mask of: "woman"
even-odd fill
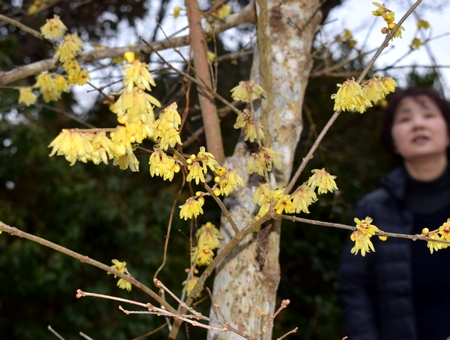
[[[349,241],[343,254],[339,273],[340,289],[348,340],[425,340],[443,340],[450,336],[450,249],[431,254],[423,241],[414,242],[404,239],[390,238],[384,243],[373,237],[375,250],[364,257],[349,253],[353,244]],[[436,229],[450,217],[450,172],[448,164],[448,149],[450,138],[450,105],[433,90],[418,88],[409,88],[393,95],[387,109],[382,131],[382,140],[389,151],[400,158],[403,164],[381,181],[381,188],[365,196],[357,205],[355,216],[362,219],[369,215],[377,227],[383,231],[406,234],[420,234],[423,228]]]

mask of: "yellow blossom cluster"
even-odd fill
[[[29,106],[35,103],[37,99],[36,95],[32,92],[32,88],[30,87],[24,87],[19,89],[20,93],[18,102],[19,104],[23,104],[27,106]]]
[[[62,21],[61,21],[59,16],[55,14],[53,18],[49,19],[46,20],[46,24],[45,24],[40,28],[41,32],[44,37],[45,38],[50,40],[53,39],[61,39],[64,35],[67,30],[67,28]]]
[[[240,81],[238,86],[237,86],[230,90],[233,100],[240,101],[247,103],[251,103],[249,102],[261,98],[265,94],[265,90],[259,85],[250,80],[251,81]]]
[[[261,218],[273,209],[277,214],[281,214],[284,212],[289,214],[305,212],[303,213],[309,213],[308,207],[313,203],[317,201],[317,195],[338,190],[334,180],[336,177],[331,175],[323,169],[314,169],[311,177],[291,194],[289,195],[284,192],[284,188],[280,188],[273,190],[268,183],[264,183],[257,188],[253,197],[253,202],[260,206],[257,216],[257,219]],[[317,194],[316,194],[315,190],[317,187]]]
[[[364,83],[362,86],[356,82],[354,78],[350,80],[346,80],[343,84],[336,84],[339,88],[336,94],[331,94],[331,99],[335,99],[334,110],[337,111],[357,111],[361,113],[364,113],[368,107],[372,107],[373,103],[377,103],[385,98],[387,94],[394,92],[397,84],[396,84],[395,80],[389,77],[383,77],[378,75],[374,75],[373,78]]]
[[[364,258],[364,256],[371,251],[375,252],[374,246],[370,239],[376,233],[380,231],[376,226],[371,224],[373,220],[369,217],[367,217],[363,220],[359,220],[358,218],[353,219],[356,224],[356,230],[351,234],[350,238],[355,244],[351,251],[352,254],[357,255],[360,250],[361,254]]]
[[[127,139],[127,132],[125,127],[118,126],[114,132],[111,132],[111,138],[108,138],[105,131],[101,130],[90,130],[86,131],[75,129],[63,129],[61,133],[48,145],[53,149],[49,156],[58,155],[65,156],[66,160],[69,161],[72,167],[78,161],[84,162],[91,161],[95,164],[103,163],[108,164],[108,160],[114,159],[114,165],[119,165],[122,170],[126,170],[129,166],[132,171],[139,171],[139,162],[133,152],[132,146]]]
[[[248,141],[253,142],[256,140],[262,141],[265,137],[263,130],[263,126],[259,124],[250,110],[244,109],[238,116],[234,125],[234,129],[243,129],[244,133],[244,141],[250,140]]]
[[[441,240],[450,241],[450,218],[445,222],[435,231],[431,231],[427,228],[422,229],[422,234],[426,236],[430,239],[427,243],[427,247],[429,248],[431,255],[435,251],[448,248],[449,244],[438,242],[432,240]]]
[[[123,81],[124,89],[120,91],[120,95],[116,102],[110,106],[110,110],[116,114],[118,118],[118,122],[126,126],[130,134],[130,142],[135,143],[140,143],[146,138],[155,138],[155,120],[153,108],[156,106],[160,107],[161,105],[157,99],[145,92],[145,90],[151,91],[150,85],[157,86],[148,70],[148,65],[137,60],[133,52],[127,52],[124,57],[131,64],[124,66],[125,77]],[[176,105],[175,103],[165,110],[176,110]],[[166,133],[174,135],[173,129]],[[165,124],[164,119],[158,124]],[[178,131],[174,134],[179,136]],[[176,144],[172,143],[173,147]]]
[[[186,292],[187,296],[190,296],[192,291],[197,283],[199,279],[195,274],[198,274],[198,270],[196,269],[195,268],[194,273],[191,274],[188,280],[183,282],[183,285],[187,285],[186,288]],[[192,298],[196,298],[200,297],[200,294],[203,289],[203,287],[202,287],[197,295],[193,296],[192,297]],[[189,272],[189,269],[186,270]]]
[[[206,266],[210,264],[214,256],[213,250],[220,248],[220,239],[223,238],[220,234],[219,230],[210,222],[208,222],[196,231],[196,236],[197,242],[197,246],[191,249],[191,263],[200,266]]]
[[[58,74],[45,72],[38,75],[36,85],[43,96],[43,99],[47,102],[59,100],[61,97],[62,92],[69,92],[69,87],[64,77]]]
[[[174,102],[161,112],[159,118],[155,121],[154,128],[154,134],[153,138],[159,145],[161,149],[166,150],[170,147],[173,148],[177,144],[182,145],[179,131],[181,124],[181,118],[177,110],[178,107],[176,103]]]
[[[172,181],[174,174],[179,172],[181,167],[179,163],[177,163],[175,158],[167,154],[162,150],[156,147],[155,146],[154,151],[150,157],[149,162],[150,168],[149,170],[152,177],[156,175],[157,176],[163,177],[164,180]]]
[[[260,147],[259,152],[255,153],[252,153],[252,157],[248,165],[248,173],[257,173],[263,177],[266,170],[268,172],[272,171],[273,166],[280,166],[281,164],[282,155],[276,152],[272,149],[267,147]]]
[[[110,267],[112,268],[124,274],[130,275],[127,269],[126,268],[126,262],[121,262],[116,259],[112,259],[113,265]],[[131,291],[132,287],[132,284],[128,281],[122,278],[120,278],[117,283],[117,286],[122,289],[126,289],[127,291]],[[114,275],[114,279],[118,276]],[[109,271],[107,274],[111,274]]]
[[[242,179],[235,169],[228,169],[224,167],[219,166],[215,171],[217,175],[214,179],[215,185],[213,189],[216,196],[222,195],[227,196],[231,193],[232,190],[238,190],[239,186],[244,187],[244,183]]]
[[[396,27],[395,18],[395,12],[392,11],[386,8],[384,4],[381,4],[377,2],[373,2],[373,4],[378,8],[371,13],[375,16],[381,16],[387,24],[387,27],[383,27],[381,31],[384,34],[388,34]],[[404,31],[404,29],[401,25],[395,33],[393,37],[394,38],[398,37],[402,39],[402,31]]]
[[[201,195],[195,197],[191,197],[186,200],[185,204],[179,206],[180,210],[179,214],[180,218],[185,220],[195,218],[200,214],[203,214],[203,210],[202,207],[204,203],[204,197]]]
[[[353,35],[352,33],[349,29],[345,29],[343,34],[337,36],[336,39],[338,41],[344,44],[351,49],[352,48],[357,44],[357,41],[353,39]]]

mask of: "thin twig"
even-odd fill
[[[50,332],[51,332],[57,337],[61,340],[65,340],[64,339],[61,335],[59,335],[49,324],[48,327],[47,327]]]
[[[9,226],[0,220],[0,230],[5,232],[13,236],[24,238],[60,252],[79,260],[80,261],[91,265],[113,274],[128,281],[137,288],[145,292],[168,310],[171,311],[175,311],[175,309],[165,301],[159,297],[160,296],[136,279],[95,260],[89,258],[88,256],[82,255],[71,250],[42,238],[22,231],[14,227]]]
[[[281,340],[288,336],[289,335],[297,332],[298,331],[298,327],[295,327],[294,329],[288,332],[282,336],[278,338],[277,339],[277,340]]]
[[[94,340],[94,339],[88,336],[82,332],[79,332],[79,335],[83,337],[88,340]]]
[[[320,133],[317,139],[313,144],[307,155],[303,159],[300,165],[292,178],[286,188],[285,193],[289,193],[293,188],[296,182],[308,163],[312,158],[314,153],[325,136],[329,129],[338,117],[341,111],[335,111],[323,129]],[[401,27],[401,25],[406,19],[417,7],[423,0],[418,0],[405,14],[400,20],[397,24],[395,28],[387,35],[383,43],[378,49],[372,58],[363,70],[357,80],[358,84],[362,81],[376,60],[387,46],[397,30]]]

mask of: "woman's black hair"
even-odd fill
[[[388,152],[397,157],[396,149],[392,135],[392,129],[396,112],[398,107],[402,100],[409,97],[416,98],[420,96],[425,96],[432,100],[439,108],[447,126],[448,134],[450,138],[450,104],[438,93],[434,90],[429,88],[412,87],[394,93],[389,99],[389,103],[385,111],[385,117],[382,125],[381,134],[382,142]],[[450,155],[449,148],[447,154]]]

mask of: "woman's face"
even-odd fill
[[[446,151],[449,144],[447,125],[438,106],[427,96],[419,96],[417,97],[406,97],[400,102],[395,115],[392,130],[392,134],[396,151],[405,161],[413,160],[431,156],[440,156],[446,157]]]

